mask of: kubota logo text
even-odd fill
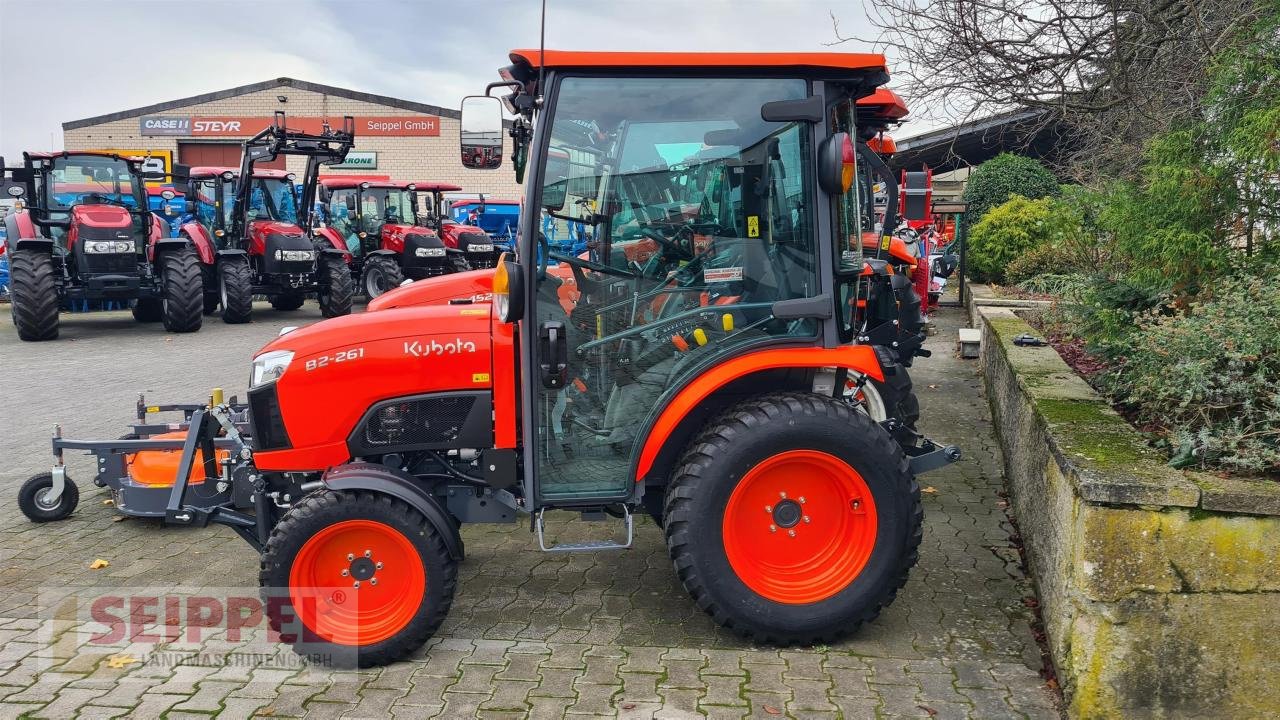
[[[416,357],[422,357],[432,355],[453,355],[463,353],[475,353],[477,348],[475,343],[458,338],[444,343],[435,340],[404,342],[404,353]]]

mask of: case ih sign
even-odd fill
[[[140,134],[146,136],[223,137],[249,137],[269,126],[273,119],[269,116],[181,116],[155,115],[140,117]],[[434,137],[440,134],[439,118],[435,116],[415,115],[411,116],[356,116],[356,137],[379,136],[401,136]],[[325,118],[289,116],[288,124],[291,129],[309,133],[318,133],[322,131]],[[337,127],[341,118],[330,121]]]

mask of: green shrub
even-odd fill
[[[1025,292],[1043,295],[1050,295],[1071,302],[1078,302],[1087,292],[1094,280],[1089,276],[1079,273],[1069,273],[1067,274],[1040,274],[1018,283],[1018,287]]]
[[[1051,198],[1031,199],[1015,194],[1011,199],[988,212],[971,230],[968,240],[967,268],[974,279],[1005,282],[1007,266],[1026,253],[1046,245],[1061,246],[1068,236],[1078,232],[1078,221],[1068,208]]]
[[[1034,246],[1012,259],[1005,268],[1004,276],[1008,283],[1020,285],[1040,276],[1061,276],[1074,274],[1087,269],[1077,263],[1062,244],[1045,242]]]
[[[1231,277],[1215,287],[1212,299],[1194,304],[1184,314],[1146,314],[1129,336],[1122,364],[1108,381],[1118,398],[1136,408],[1142,423],[1163,428],[1175,445],[1175,458],[1182,464],[1196,463],[1252,472],[1280,472],[1280,281],[1273,276]]]
[[[983,163],[971,173],[966,183],[963,198],[968,204],[968,216],[973,224],[980,221],[987,212],[1009,200],[1015,194],[1032,199],[1059,195],[1059,185],[1053,174],[1041,163],[1028,157],[1007,153],[1003,153]]]

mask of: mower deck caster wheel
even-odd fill
[[[52,473],[43,473],[27,479],[20,488],[18,499],[20,509],[31,521],[39,523],[61,520],[69,516],[77,508],[79,497],[78,488],[70,478],[66,478],[63,490],[60,496],[55,499],[48,498],[53,485]]]

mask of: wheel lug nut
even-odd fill
[[[345,569],[344,568],[341,572],[341,576],[345,577],[349,576],[349,570]]]
[[[370,558],[372,554],[371,550],[366,549],[364,553],[364,557],[369,558]]]
[[[349,553],[347,556],[347,560],[352,562],[355,558],[354,554]]]
[[[806,500],[804,496],[800,496],[797,501],[801,504],[805,504]]]
[[[377,582],[377,578],[371,578],[370,580],[370,584],[376,586],[378,581]]]
[[[378,562],[375,564],[375,568],[379,570],[383,568],[383,564],[382,562]]]
[[[860,505],[860,501],[858,500],[853,500],[851,504],[853,509],[859,509]]]
[[[766,513],[770,513],[774,510],[773,509],[771,505],[766,505],[764,509]]]
[[[785,499],[787,498],[787,493],[785,492],[780,492],[780,498]]]
[[[795,530],[789,530],[788,533],[789,536],[794,538],[795,536],[796,538],[796,534]]]
[[[355,581],[353,584],[353,588],[359,589],[360,585],[361,585],[360,581]]]
[[[770,532],[776,532],[777,530],[777,526],[772,524],[769,527]]]
[[[806,515],[802,519],[804,523],[810,523],[810,517]]]

